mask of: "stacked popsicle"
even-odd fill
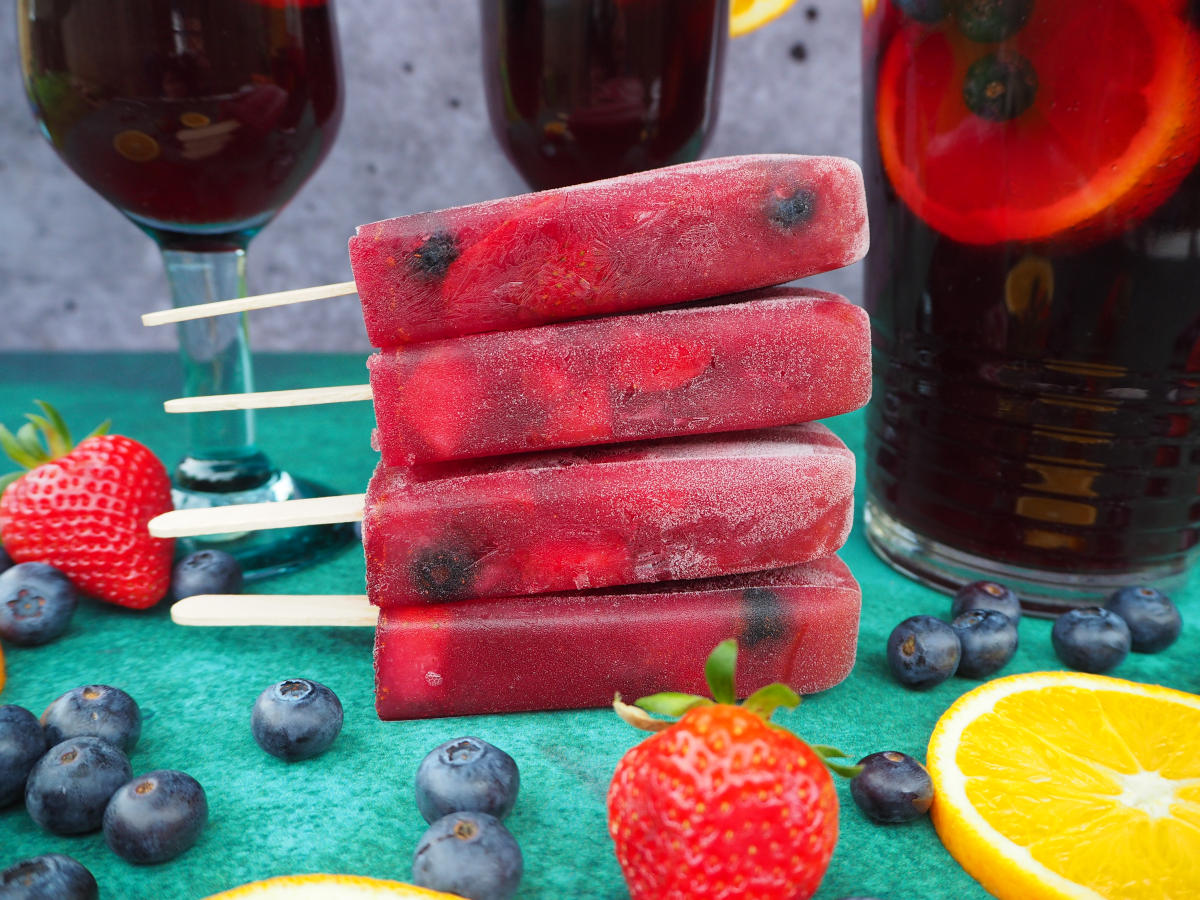
[[[852,514],[854,456],[818,419],[861,407],[870,394],[869,329],[863,311],[831,293],[768,287],[856,261],[867,247],[862,177],[854,163],[830,157],[754,156],[705,161],[584,185],[361,226],[349,246],[369,337],[380,350],[369,362],[381,461],[367,490],[363,528],[369,600],[381,609],[376,634],[377,708],[383,719],[604,705],[617,689],[631,695],[686,687],[717,640],[740,638],[739,685],[750,691],[777,679],[808,693],[844,679],[853,663],[859,600],[858,586],[835,554],[847,538]]]

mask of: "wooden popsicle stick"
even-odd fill
[[[293,407],[371,400],[373,394],[369,384],[363,384],[255,392],[251,392],[176,398],[164,402],[164,410],[169,413],[184,413]]]
[[[142,320],[144,326],[155,326],[259,309],[332,298],[357,293],[354,280],[340,283],[276,292],[151,312],[143,315]]]
[[[155,517],[148,524],[150,535],[162,538],[172,538],[312,525],[331,524],[359,521],[364,515],[365,493],[271,502],[173,510]]]
[[[176,624],[193,626],[347,626],[375,627],[379,610],[369,603],[366,595],[272,595],[250,594],[203,594],[184,598],[171,606],[171,618]]]

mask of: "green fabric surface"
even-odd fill
[[[171,624],[166,604],[141,614],[87,601],[63,638],[43,648],[4,647],[9,677],[0,702],[23,705],[38,714],[58,695],[82,683],[109,683],[131,692],[146,716],[142,738],[131,757],[134,773],[160,768],[181,768],[196,777],[207,790],[211,819],[197,846],[172,863],[138,868],[110,854],[100,834],[64,839],[39,831],[20,806],[0,811],[0,867],[36,853],[63,852],[78,858],[96,874],[104,898],[198,898],[238,884],[279,874],[327,871],[409,880],[412,851],[425,827],[413,800],[412,776],[423,755],[445,740],[472,733],[509,751],[521,767],[521,795],[508,824],[523,849],[526,870],[519,897],[626,898],[606,827],[604,796],[617,760],[642,736],[605,710],[380,723],[374,713],[370,629],[361,628],[187,628]],[[812,742],[838,745],[854,758],[888,748],[923,758],[928,735],[942,711],[977,683],[955,678],[926,693],[909,692],[892,681],[882,654],[887,635],[898,621],[915,613],[948,614],[948,598],[897,575],[874,556],[865,543],[860,519],[842,555],[863,586],[863,613],[857,665],[848,681],[777,716],[778,720]],[[161,410],[180,382],[179,368],[171,355],[8,355],[0,356],[0,420],[13,428],[34,397],[54,403],[78,432],[111,415],[115,430],[144,441],[170,465],[183,450],[183,421]],[[853,804],[846,782],[838,780],[842,834],[818,899],[851,895],[956,900],[989,896],[947,855],[928,820],[887,828],[868,823]],[[277,463],[349,493],[363,490],[377,456],[369,447],[370,404],[361,403],[259,413],[259,443]],[[289,765],[260,751],[249,733],[249,711],[260,690],[279,679],[300,676],[319,680],[337,692],[345,708],[345,726],[331,750],[316,759]],[[1133,655],[1112,674],[1200,692],[1200,593],[1195,576],[1176,598],[1185,616],[1185,631],[1176,645],[1158,656]],[[362,356],[261,355],[256,360],[258,389],[363,382]],[[351,593],[365,590],[361,554],[354,548],[317,567],[253,586],[267,593]],[[1050,647],[1049,621],[1026,619],[1020,625],[1021,649],[1004,674],[1060,667]],[[829,423],[857,453],[862,448],[863,416],[855,413]]]

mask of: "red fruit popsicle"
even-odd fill
[[[763,155],[704,160],[575,186],[361,225],[348,245],[369,339],[375,347],[387,347],[463,334],[520,328],[550,321],[680,303],[777,284],[854,263],[867,252],[868,232],[862,173],[853,161],[832,157]]]
[[[800,693],[813,693],[836,685],[848,675],[854,663],[861,597],[859,587],[843,562],[832,555],[801,566],[721,578],[538,597],[479,599],[435,606],[381,609],[375,637],[376,706],[382,720],[605,706],[617,692],[631,699],[667,689],[706,694],[702,673],[706,656],[718,642],[734,636],[739,642],[737,684],[744,696],[769,683],[784,682]]]
[[[850,531],[855,468],[853,453],[823,425],[814,423],[732,434],[707,435],[406,468],[379,466],[367,489],[363,530],[368,595],[377,606],[416,604],[483,596],[502,597],[721,575],[783,567],[825,556],[841,547]]]
[[[870,333],[866,311],[831,293],[778,288],[728,299],[748,301],[670,309],[441,340],[384,351],[368,360],[378,428],[376,439],[386,465],[400,465],[583,445],[769,427],[830,417],[864,406],[870,395]]]

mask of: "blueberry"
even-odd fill
[[[501,820],[513,809],[519,788],[518,766],[510,755],[490,744],[475,737],[464,737],[443,744],[429,753],[419,765],[415,779],[416,800],[418,808],[425,820],[431,823],[452,812],[465,811],[485,812]]]
[[[761,587],[753,587],[742,590],[743,610],[745,625],[740,642],[742,647],[753,647],[764,642],[777,640],[785,636],[788,632],[786,611],[779,594],[773,590]]]
[[[114,745],[98,737],[82,736],[69,739],[55,745],[36,763],[28,778],[25,796],[27,812],[38,825],[54,834],[65,835],[97,831],[101,826],[106,805],[114,792],[130,779],[132,772],[128,758]]]
[[[961,33],[970,40],[983,43],[991,43],[1001,41],[1017,33],[1026,23],[1032,10],[1033,0],[954,0],[954,16]]]
[[[998,611],[1008,617],[1015,623],[1021,618],[1021,603],[1016,593],[1006,586],[995,581],[976,581],[965,585],[956,592],[952,600],[951,617],[955,618],[965,612],[975,609],[986,609]]]
[[[449,600],[459,598],[470,585],[474,560],[472,556],[460,550],[447,547],[430,547],[417,553],[411,564],[414,587],[423,596],[438,600]]]
[[[944,622],[929,615],[918,615],[905,620],[893,629],[887,642],[887,660],[894,676],[901,684],[918,689],[931,688],[954,675],[959,665],[961,649],[956,632]]]
[[[443,231],[435,233],[426,239],[411,255],[409,259],[410,269],[414,274],[432,279],[439,279],[444,276],[453,262],[458,258],[460,251],[457,239],[451,233]]]
[[[1168,647],[1179,637],[1182,627],[1181,615],[1173,602],[1164,594],[1155,588],[1144,586],[1129,586],[1116,591],[1105,604],[1105,608],[1119,615],[1128,625],[1131,635],[1131,650],[1141,653],[1156,653]]]
[[[523,860],[517,842],[498,819],[485,813],[464,811],[452,813],[437,820],[429,827],[419,841],[413,860],[413,882],[419,886],[460,895],[471,900],[506,900],[514,895],[523,872]]]
[[[984,678],[999,670],[1011,660],[1018,646],[1018,632],[1015,623],[1000,611],[986,609],[975,609],[963,613],[954,619],[951,626],[959,638],[961,653],[957,674],[969,678]]]
[[[5,549],[0,545],[0,573],[1,573],[14,565],[14,562]]]
[[[892,0],[902,13],[915,21],[927,24],[933,24],[945,18],[948,12],[947,0]]]
[[[255,701],[251,718],[252,735],[261,748],[272,755],[290,762],[314,757],[328,749],[340,731],[343,721],[343,707],[333,691],[317,682],[301,678],[282,681],[265,689]]]
[[[1091,673],[1102,673],[1118,665],[1127,655],[1131,646],[1131,635],[1129,627],[1121,617],[1112,611],[1096,607],[1073,609],[1063,614],[1055,621],[1051,633],[1054,650],[1063,663],[1073,669]]]
[[[48,564],[29,562],[11,566],[0,575],[0,636],[20,646],[34,646],[48,643],[64,633],[77,606],[78,596],[76,589],[63,573]]]
[[[175,858],[195,844],[207,820],[208,810],[205,792],[199,783],[188,774],[174,770],[157,770],[135,778],[118,789],[109,801],[103,816],[103,833],[108,846],[121,858],[136,864],[155,864]]]
[[[190,554],[175,564],[172,571],[170,591],[172,598],[181,599],[201,594],[237,594],[243,591],[243,574],[240,564],[232,555],[220,550],[204,549]]]
[[[799,188],[790,195],[782,196],[774,194],[768,199],[766,213],[768,220],[777,228],[787,231],[806,224],[814,215],[817,203],[817,194],[812,188]]]
[[[978,59],[968,67],[963,86],[963,99],[969,110],[976,115],[992,121],[1007,121],[1018,117],[1031,107],[1037,95],[1038,83],[1036,72],[1027,58],[1014,51],[1002,49]]]
[[[62,854],[46,854],[17,862],[0,872],[0,896],[8,900],[96,900],[99,895],[98,885],[91,872],[75,859]]]
[[[121,689],[105,685],[84,685],[67,692],[52,702],[42,714],[41,722],[46,731],[47,741],[52,745],[73,737],[88,735],[103,738],[127,754],[132,751],[141,734],[142,718],[139,707],[130,695]]]
[[[33,766],[46,751],[48,744],[43,728],[34,715],[24,708],[14,705],[0,705],[0,809],[22,800],[24,796],[26,780]]]
[[[930,808],[933,798],[933,783],[928,771],[913,757],[897,751],[884,751],[868,755],[859,761],[862,771],[850,781],[852,797],[857,805],[869,819],[882,824],[894,824],[913,820],[925,814]]]

